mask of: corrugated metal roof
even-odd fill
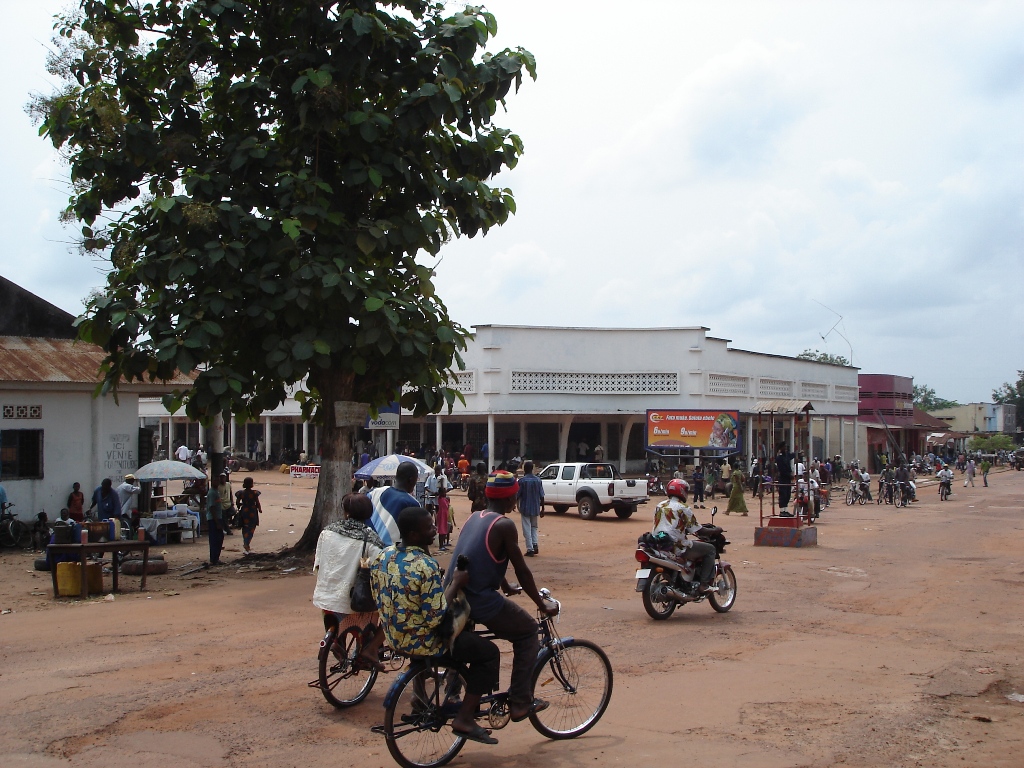
[[[757,401],[754,411],[756,413],[797,414],[814,409],[810,401],[806,400],[786,399],[773,399],[769,400],[761,400]]]
[[[0,382],[35,384],[60,384],[95,385],[100,381],[99,370],[106,353],[99,346],[76,340],[11,336],[1,336],[0,341]],[[124,385],[126,390],[141,388],[149,390],[155,387],[162,390],[191,385],[193,377],[180,374],[167,383]]]

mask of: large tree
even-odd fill
[[[999,387],[992,392],[993,403],[1012,404],[1016,406],[1016,426],[1019,430],[1024,428],[1024,370],[1017,370],[1018,378],[1015,382],[1005,382]]]
[[[57,20],[62,44],[51,59],[51,71],[66,78],[64,88],[31,103],[45,133],[68,160],[73,191],[66,214],[82,223],[83,247],[110,256],[108,283],[80,320],[80,336],[106,349],[102,389],[115,392],[121,382],[168,379],[177,371],[198,372],[192,389],[174,394],[169,404],[206,423],[225,411],[249,418],[284,401],[287,386],[302,382],[305,413],[322,426],[323,467],[313,514],[299,546],[310,548],[350,487],[351,427],[335,422],[335,403],[361,402],[377,407],[397,397],[418,415],[450,408],[458,394],[449,386],[467,335],[434,292],[431,267],[416,258],[434,256],[448,238],[485,232],[515,211],[511,193],[486,182],[517,162],[523,147],[517,136],[491,122],[508,91],[536,72],[533,57],[523,49],[488,53],[484,48],[497,29],[493,15],[472,6],[448,16],[442,3],[413,0],[332,2],[297,0],[82,0],[77,11]]]
[[[939,397],[934,389],[926,385],[915,385],[913,387],[913,401],[915,406],[926,412],[931,411],[954,407],[960,404],[958,402]]]

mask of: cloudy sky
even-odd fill
[[[1024,366],[1024,14],[1022,2],[645,2],[629,12],[621,3],[494,0],[486,4],[499,20],[497,47],[523,46],[537,55],[539,77],[513,96],[498,121],[523,137],[527,154],[499,183],[514,188],[519,213],[499,231],[449,245],[438,268],[438,289],[458,322],[632,327],[703,325],[740,348],[788,355],[813,347],[849,357],[864,371],[905,374],[960,402],[982,400]],[[43,66],[53,13],[66,4],[47,0],[0,0],[5,23],[0,32],[3,185],[0,205],[3,275],[76,314],[87,291],[103,282],[102,266],[74,252],[55,217],[68,197],[60,179],[66,172],[22,112],[28,93],[52,87]]]

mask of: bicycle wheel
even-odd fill
[[[530,715],[530,722],[538,732],[551,739],[571,739],[590,730],[600,719],[609,703],[613,686],[613,674],[611,664],[602,649],[590,641],[574,639],[543,656],[533,674],[533,691],[535,696],[548,701],[550,707]]]
[[[345,708],[359,703],[367,696],[377,677],[377,670],[354,669],[353,662],[363,647],[359,630],[353,626],[344,630],[336,640],[333,630],[322,640],[318,660],[320,689],[325,699],[336,708]]]
[[[394,759],[405,768],[427,768],[444,765],[454,758],[465,744],[466,739],[455,734],[448,725],[459,709],[465,682],[457,669],[441,665],[412,667],[394,685],[388,693],[384,724],[384,732],[388,749]]]
[[[851,506],[855,503],[856,497],[855,491],[852,489],[848,489],[845,500],[847,505]]]
[[[14,546],[20,548],[24,549],[29,547],[31,543],[31,534],[28,526],[23,522],[17,519],[11,519],[8,524],[8,535]]]

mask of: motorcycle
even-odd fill
[[[647,474],[648,492],[649,495],[665,495],[665,486],[659,475],[654,474]]]
[[[723,613],[729,611],[734,604],[737,592],[737,581],[731,565],[721,560],[727,541],[721,528],[712,524],[705,524],[695,535],[697,539],[712,544],[717,552],[712,580],[712,591],[706,593],[698,592],[699,582],[696,578],[696,566],[693,562],[674,559],[672,540],[663,540],[648,533],[639,537],[635,557],[641,567],[636,572],[636,591],[641,592],[644,608],[653,619],[662,620],[669,618],[679,605],[702,602],[706,598],[716,612]],[[717,507],[712,508],[712,522],[717,512]]]

